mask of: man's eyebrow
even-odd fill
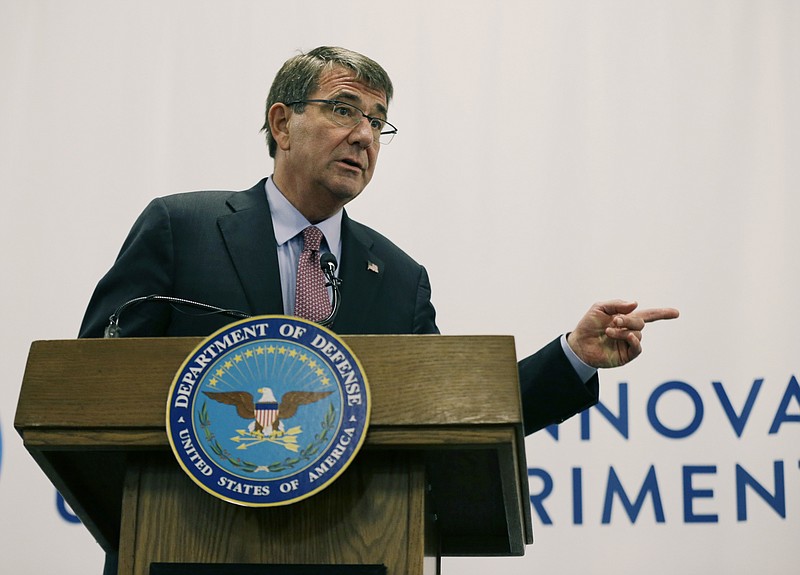
[[[330,97],[330,99],[344,101],[351,103],[359,108],[363,107],[362,99],[357,95],[348,91],[342,91]],[[374,110],[385,118],[387,117],[387,109],[383,104],[378,103],[374,106]],[[366,112],[371,115],[376,112]]]

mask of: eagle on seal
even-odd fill
[[[294,416],[300,406],[314,403],[323,399],[333,393],[332,391],[321,392],[299,391],[291,391],[284,393],[279,404],[270,387],[263,387],[257,390],[263,396],[256,402],[252,394],[244,391],[219,392],[203,391],[206,396],[220,403],[235,406],[238,416],[247,420],[252,420],[248,429],[251,433],[262,434],[266,426],[271,426],[270,436],[280,435],[283,431],[282,421]]]

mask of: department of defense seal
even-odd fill
[[[201,488],[223,500],[251,507],[286,505],[306,498],[326,487],[346,469],[360,448],[366,435],[370,413],[370,397],[367,379],[357,359],[345,343],[332,332],[316,324],[299,318],[275,315],[254,317],[231,324],[208,337],[192,352],[179,369],[170,388],[167,404],[167,432],[172,449],[181,466]]]

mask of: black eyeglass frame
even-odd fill
[[[299,100],[284,104],[290,106],[305,104],[316,103],[329,105],[333,107],[331,111],[338,105],[346,106],[356,110],[365,118],[370,122],[375,121],[381,122],[384,127],[379,133],[380,136],[391,136],[387,142],[381,142],[382,145],[388,145],[398,132],[397,128],[385,119],[368,115],[362,110],[356,106],[348,102],[332,99],[307,99],[305,100]],[[390,130],[384,130],[388,126]],[[349,127],[340,123],[344,127]],[[352,126],[356,127],[357,123]],[[335,115],[333,114],[335,122]]]

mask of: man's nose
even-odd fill
[[[377,143],[374,132],[370,125],[370,120],[363,116],[360,121],[353,127],[350,133],[350,139],[351,143],[357,143],[363,148],[367,148]]]

